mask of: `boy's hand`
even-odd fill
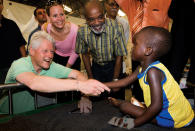
[[[83,93],[87,95],[97,96],[101,94],[102,92],[106,91],[110,92],[110,90],[107,86],[100,82],[94,79],[89,79],[85,81],[78,81],[78,86],[77,90],[82,92]]]
[[[114,92],[116,92],[120,90],[122,88],[112,88],[111,90]]]

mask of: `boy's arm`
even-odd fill
[[[124,57],[120,56],[116,56],[115,64],[114,71],[113,79],[118,79],[120,72],[121,69],[122,59]]]
[[[163,104],[163,95],[161,83],[164,78],[164,74],[159,70],[155,68],[151,68],[147,73],[147,81],[150,87],[151,99],[151,105],[147,108],[145,112],[135,119],[135,126],[138,126],[143,124],[147,122],[150,122],[155,119],[156,115],[161,111]]]
[[[136,80],[137,78],[137,76],[139,72],[139,65],[136,70],[130,75],[124,78],[117,81],[109,82],[104,83],[105,85],[112,89],[113,88],[121,88],[126,86],[130,84]]]

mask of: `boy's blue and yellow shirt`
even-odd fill
[[[163,106],[161,111],[156,117],[157,123],[161,126],[167,127],[171,127],[178,128],[183,127],[194,119],[194,112],[190,104],[183,94],[178,84],[174,79],[168,70],[163,64],[158,61],[155,62],[149,65],[149,66],[142,74],[142,69],[140,69],[140,73],[138,76],[139,82],[141,87],[143,91],[144,99],[144,101],[147,107],[149,107],[151,103],[151,97],[150,88],[148,83],[146,79],[148,70],[152,68],[156,68],[163,72],[165,77],[161,84],[162,85],[163,97]]]

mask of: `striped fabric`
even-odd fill
[[[134,22],[132,28],[132,37],[139,31],[140,31],[142,27],[143,17],[144,12],[143,7],[143,6],[144,5],[140,4],[136,11],[136,15],[134,19]]]
[[[122,25],[113,20],[109,19],[105,19],[105,28],[101,35],[96,35],[92,32],[87,24],[83,26],[82,25],[78,31],[76,45],[76,52],[79,53],[83,54],[88,52],[89,50],[92,56],[93,60],[93,61],[100,65],[104,65],[108,63],[107,62],[115,60],[115,56],[123,56],[127,55],[124,33]]]

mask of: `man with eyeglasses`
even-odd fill
[[[131,55],[132,43],[133,42],[129,41],[129,34],[130,32],[128,20],[123,17],[119,16],[118,13],[119,9],[119,5],[117,4],[115,0],[106,0],[104,1],[104,5],[106,13],[105,15],[107,19],[108,18],[115,20],[123,26],[126,44],[127,51],[127,53],[128,51],[127,56],[123,57],[123,72],[124,76],[125,74],[127,75],[131,73],[132,73],[132,66]],[[125,88],[120,89],[122,93],[123,92],[125,92],[121,90],[125,90]],[[128,99],[126,96],[125,99]],[[128,93],[128,90],[127,91]]]
[[[29,45],[31,39],[31,36],[36,32],[40,30],[41,30],[41,26],[46,22],[47,22],[46,12],[44,7],[37,7],[34,11],[34,15],[35,19],[38,23],[38,27],[33,30],[30,34],[28,38],[28,45],[26,46],[30,46]],[[26,48],[28,49],[28,47]]]
[[[126,49],[127,47],[128,54],[127,56],[123,58],[123,67],[126,67],[124,68],[123,69],[123,73],[125,73],[129,74],[131,71],[131,58],[130,56],[131,52],[130,54],[131,48],[133,46],[129,45],[132,44],[128,41],[129,39],[129,26],[128,19],[127,21],[124,17],[120,17],[118,14],[119,9],[119,5],[117,4],[115,0],[106,0],[104,1],[104,5],[106,13],[105,15],[107,19],[108,18],[115,20],[123,26],[126,44]]]
[[[98,80],[102,82],[115,81],[119,78],[121,73],[122,67],[122,60],[123,56],[127,55],[124,33],[122,25],[117,22],[117,21],[110,19],[105,18],[104,10],[100,2],[96,1],[89,1],[85,6],[85,10],[84,14],[86,19],[86,24],[80,27],[78,31],[76,45],[76,52],[82,54],[82,56],[85,67],[87,73],[89,78],[93,78]],[[89,54],[91,54],[92,58],[92,65],[91,63]],[[103,96],[99,98],[103,98]]]
[[[127,44],[129,37],[129,25],[128,20],[125,19],[125,18],[118,16],[119,6],[116,2],[115,0],[105,0],[104,3],[105,8],[106,12],[106,18],[109,18],[115,20],[120,23],[123,27],[126,41]]]

